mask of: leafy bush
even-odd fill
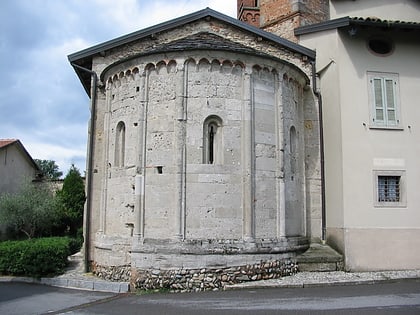
[[[83,244],[83,237],[81,238],[77,237],[75,238],[71,237],[70,239],[69,237],[69,247],[70,255],[72,255],[80,251],[81,248]]]
[[[66,237],[52,237],[50,238],[43,238],[20,241],[6,241],[0,243],[0,274],[9,275],[39,277],[49,275],[56,275],[63,271],[67,264],[67,257],[71,254],[70,247],[71,239]]]
[[[54,193],[45,185],[35,185],[29,181],[24,183],[20,192],[13,194],[4,194],[0,196],[0,221],[4,226],[9,235],[19,238],[19,233],[24,233],[29,239],[37,236],[50,236],[52,230],[58,223],[62,206],[60,200],[54,196]]]

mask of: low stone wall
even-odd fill
[[[95,263],[93,263],[91,267],[91,270],[94,275],[100,278],[108,281],[121,282],[130,282],[131,278],[131,267],[130,265],[118,266],[102,266]]]
[[[286,276],[292,275],[298,272],[298,266],[296,262],[291,260],[285,260],[283,261],[275,260],[262,262],[250,265],[212,269],[212,268],[195,269],[155,270],[133,270],[128,266],[117,266],[107,267],[94,265],[93,273],[97,276],[104,279],[112,281],[131,281],[131,288],[134,289],[148,290],[165,289],[175,292],[199,292],[197,291],[221,290],[227,285],[250,281],[274,279]]]

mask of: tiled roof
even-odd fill
[[[83,50],[69,55],[68,58],[87,92],[90,96],[91,74],[79,68],[92,69],[92,61],[93,57],[106,51],[126,44],[135,41],[143,39],[156,34],[194,22],[200,19],[214,19],[232,26],[239,30],[246,32],[254,36],[260,37],[277,45],[293,52],[301,54],[313,60],[315,59],[315,51],[312,50],[271,33],[265,31],[241,21],[208,8],[165,22],[128,34]]]
[[[27,159],[30,164],[38,171],[40,171],[39,167],[28,152],[20,141],[21,140],[15,139],[0,139],[0,149],[3,149],[11,145],[16,145],[17,147]]]
[[[19,141],[16,139],[0,139],[0,148],[6,147],[7,146],[13,143]]]
[[[153,52],[162,51],[178,51],[203,49],[204,50],[223,50],[256,54],[257,51],[253,49],[243,45],[227,40],[220,36],[213,34],[202,32],[165,44],[158,46],[153,49]]]
[[[411,29],[416,28],[420,29],[420,22],[403,21],[397,20],[388,20],[382,19],[375,17],[365,17],[367,18],[359,17],[350,17],[351,20],[353,24],[360,24],[368,26],[369,25],[374,26],[387,27],[391,28],[393,27],[398,28]]]
[[[350,26],[364,26],[371,27],[390,28],[408,30],[420,30],[420,23],[418,22],[403,21],[397,20],[383,20],[379,18],[375,17],[351,17],[347,16],[341,18],[330,20],[323,22],[305,26],[299,27],[295,29],[295,35],[297,36],[305,34]]]

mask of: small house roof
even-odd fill
[[[296,36],[312,33],[333,29],[336,29],[351,26],[376,27],[387,29],[392,29],[390,28],[405,30],[420,30],[420,23],[418,22],[399,21],[389,20],[384,20],[374,17],[369,17],[365,18],[361,17],[353,17],[347,16],[345,17],[339,18],[319,23],[304,26],[296,28],[294,32]]]
[[[198,20],[208,18],[215,19],[228,24],[240,30],[269,41],[296,53],[299,53],[313,60],[315,59],[315,51],[270,33],[226,15],[208,8],[177,18],[116,38],[69,55],[68,59],[73,66],[88,95],[90,95],[91,78],[90,74],[76,66],[80,66],[90,70],[92,69],[92,60],[94,56],[116,47],[151,36],[157,33],[170,30]]]
[[[39,172],[41,172],[41,171],[37,163],[36,163],[28,152],[20,141],[21,140],[15,139],[0,139],[0,150],[3,150],[10,146],[14,145],[20,150],[23,155],[32,166]]]

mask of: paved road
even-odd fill
[[[306,288],[242,290],[234,291],[178,294],[150,294],[138,295],[132,294],[120,295],[61,289],[39,286],[16,284],[0,284],[0,314],[4,315],[13,314],[70,314],[75,315],[98,314],[150,314],[165,315],[180,314],[184,315],[197,314],[223,315],[228,314],[358,314],[420,314],[420,280],[414,280],[392,283],[386,283],[371,285],[316,287]]]
[[[106,293],[65,289],[42,285],[18,283],[0,283],[0,315],[10,315],[14,314],[18,315],[41,314],[56,312],[65,309],[102,300],[104,302],[116,295],[113,293]]]

